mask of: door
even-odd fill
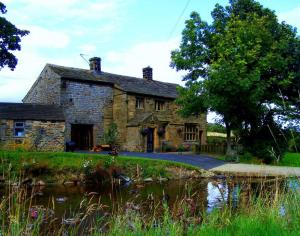
[[[81,124],[72,124],[71,129],[71,139],[74,143],[75,141],[75,148],[81,150],[89,150],[92,146],[93,148],[93,125]]]
[[[148,128],[147,139],[147,152],[153,152],[154,146],[154,129],[152,128]]]

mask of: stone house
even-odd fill
[[[20,144],[27,145],[28,148],[34,148],[35,150],[52,151],[64,151],[65,139],[64,135],[65,125],[65,120],[62,108],[58,106],[54,105],[23,104],[21,103],[0,103],[0,145],[8,147],[16,147]]]
[[[178,147],[183,144],[206,143],[206,114],[188,118],[182,118],[177,113],[178,108],[174,101],[178,95],[176,89],[178,85],[154,80],[152,74],[152,68],[148,67],[143,69],[143,78],[138,78],[103,72],[101,68],[101,58],[94,57],[90,59],[90,70],[47,64],[23,100],[24,103],[35,104],[44,104],[60,106],[63,111],[65,120],[65,142],[73,141],[78,149],[89,149],[94,146],[103,143],[103,134],[113,122],[118,125],[119,137],[118,142],[121,150],[136,151],[161,151],[165,146]]]

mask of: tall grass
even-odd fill
[[[172,205],[168,204],[168,199],[156,200],[150,196],[141,203],[134,197],[124,205],[116,205],[109,209],[101,204],[101,198],[97,201],[93,201],[94,197],[85,197],[78,208],[71,218],[62,221],[51,214],[51,210],[55,211],[55,205],[50,198],[49,206],[38,208],[32,204],[32,198],[35,190],[27,191],[21,188],[9,188],[9,193],[0,201],[0,217],[2,225],[0,231],[0,235],[77,235],[120,235],[124,236],[131,235],[168,235],[172,236],[183,235],[274,235],[299,235],[300,229],[300,196],[299,189],[291,188],[285,189],[282,185],[276,182],[270,191],[262,191],[257,195],[249,195],[246,206],[235,209],[229,201],[221,207],[209,212],[203,209],[198,203],[197,199],[198,193],[193,192],[187,185],[185,194]],[[37,210],[37,215],[32,214],[32,209]],[[299,186],[298,181],[295,186]]]

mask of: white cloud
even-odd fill
[[[178,47],[179,43],[179,39],[172,39],[168,41],[160,41],[140,43],[122,51],[112,51],[102,56],[102,66],[103,70],[108,72],[132,76],[138,77],[142,77],[142,68],[150,65],[153,69],[153,79],[167,82],[183,84],[181,80],[183,73],[175,70],[169,67],[170,61],[170,52]],[[60,65],[84,68],[88,68],[88,64],[77,54],[71,54],[60,57],[54,56],[45,56],[37,50],[33,50],[26,47],[20,52],[16,53],[19,62],[15,71],[11,71],[6,68],[1,71],[0,96],[0,101],[11,101],[20,102],[36,79],[46,63],[51,63]],[[91,44],[81,45],[81,49],[89,50],[91,51],[95,50],[95,46]]]
[[[30,25],[25,25],[20,27],[30,31],[30,34],[25,37],[22,38],[22,44],[24,48],[26,47],[30,47],[36,49],[37,47],[50,48],[64,48],[68,45],[70,41],[69,36],[65,33],[59,31],[55,31],[44,28],[38,26]]]
[[[90,57],[90,54],[93,54],[96,50],[96,46],[92,44],[84,44],[83,46],[82,44],[79,48],[81,53],[86,54],[88,54]]]
[[[153,79],[167,82],[183,84],[181,80],[184,73],[178,72],[174,69],[170,68],[170,57],[171,51],[177,48],[179,44],[179,39],[170,39],[172,40],[164,41],[150,42],[140,43],[132,47],[127,49],[120,52],[112,51],[107,54],[103,59],[102,57],[103,66],[102,67],[104,71],[138,77],[142,77],[142,68],[143,68],[149,65],[153,68]]]
[[[66,18],[70,18],[74,19],[79,18],[81,21],[85,19],[93,19],[114,18],[118,16],[117,12],[127,3],[123,1],[119,0],[112,0],[108,1],[102,0],[98,0],[97,2],[89,0],[90,1],[72,0],[19,0],[18,5],[22,7],[24,11],[28,14],[33,14],[40,17],[47,17],[51,16],[52,20],[54,16],[61,17],[56,20],[65,20]],[[13,4],[13,1],[7,1],[7,4]]]
[[[0,102],[21,102],[22,99],[26,94],[35,81],[46,64],[47,63],[83,68],[88,68],[87,63],[78,55],[67,55],[60,57],[48,57],[44,56],[40,53],[29,50],[24,50],[24,51],[16,53],[18,60],[18,64],[15,70],[13,72],[7,68],[1,69],[0,96]]]
[[[291,10],[286,12],[280,13],[279,12],[278,17],[280,21],[284,21],[289,24],[293,26],[298,28],[298,32],[300,29],[300,4],[298,7],[294,8]]]
[[[90,3],[92,2],[86,3],[81,3],[80,2],[81,6],[80,8],[78,5],[72,8],[69,8],[67,12],[65,12],[65,16],[68,17],[74,18],[79,17],[82,19],[99,19],[116,17],[118,15],[114,13],[116,13],[118,9],[119,3],[119,1],[115,0],[113,1],[106,2]]]

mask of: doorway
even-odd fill
[[[71,127],[71,139],[74,143],[75,141],[75,149],[84,150],[88,150],[93,147],[93,125],[81,124],[72,124]]]
[[[152,128],[148,128],[147,139],[147,152],[153,152],[154,146],[154,129]]]

